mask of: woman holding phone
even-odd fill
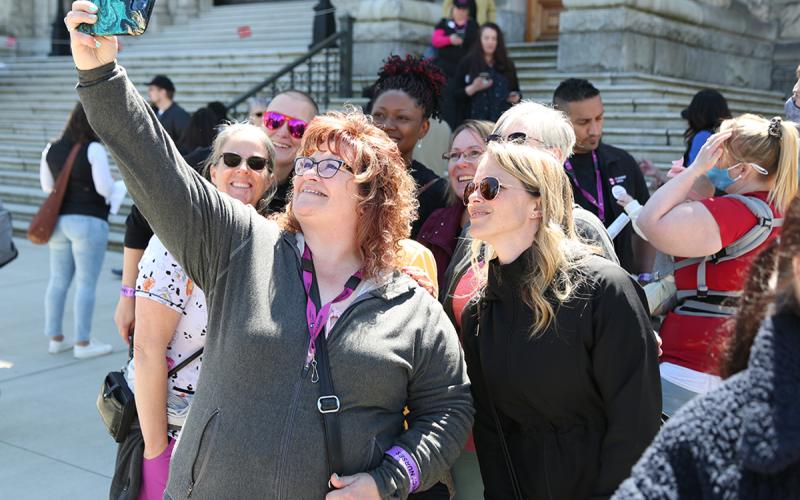
[[[474,44],[468,54],[460,63],[454,79],[456,98],[463,99],[469,103],[469,118],[494,122],[509,108],[522,100],[515,67],[508,55],[502,31],[495,23],[487,23],[481,26],[478,43]]]
[[[414,215],[414,185],[395,143],[359,112],[330,113],[309,123],[295,166],[292,199],[278,222],[261,217],[254,209],[224,196],[188,167],[150,109],[115,60],[117,51],[115,38],[94,38],[74,30],[79,23],[96,21],[97,6],[78,0],[66,19],[79,78],[78,91],[91,123],[113,152],[132,195],[166,247],[208,297],[209,321],[199,387],[172,459],[165,499],[269,498],[281,499],[404,498],[412,491],[428,489],[444,475],[464,444],[473,417],[469,386],[457,336],[437,301],[398,270],[400,240],[407,238]],[[409,408],[408,429],[402,426],[404,406]]]

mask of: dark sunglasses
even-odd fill
[[[524,190],[533,196],[538,197],[541,195],[539,190],[530,188],[510,186],[503,184],[495,177],[485,177],[477,184],[473,181],[469,182],[464,189],[463,202],[465,206],[469,206],[469,197],[477,189],[484,200],[490,201],[496,198],[502,188],[509,189],[519,189]]]
[[[256,156],[252,156],[245,159],[240,155],[235,153],[226,152],[222,154],[222,159],[225,166],[231,168],[236,168],[240,166],[243,160],[246,160],[247,167],[255,171],[260,171],[269,166],[270,161],[266,158]]]
[[[263,122],[265,127],[270,130],[279,130],[284,124],[288,122],[288,129],[291,136],[296,139],[301,139],[303,136],[308,124],[306,121],[283,114],[283,113],[273,111],[271,112],[266,112],[263,117]]]
[[[311,169],[315,168],[319,177],[327,179],[333,177],[342,168],[352,173],[352,169],[343,160],[335,159],[324,159],[317,162],[311,158],[303,156],[298,156],[294,162],[294,171],[296,176],[301,176]]]

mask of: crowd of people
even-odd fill
[[[588,80],[569,78],[555,88],[550,106],[524,101],[490,1],[452,0],[432,35],[435,58],[389,56],[369,89],[368,107],[321,114],[312,96],[293,89],[250,103],[248,123],[230,123],[217,102],[188,114],[174,102],[175,85],[163,74],[152,79],[146,102],[116,60],[116,41],[74,31],[79,22],[94,22],[95,5],[77,1],[67,18],[81,97],[62,136],[43,152],[41,174],[45,191],[68,161],[75,162],[56,232],[50,242],[51,278],[46,297],[46,334],[53,354],[72,348],[60,328],[67,288],[76,276],[75,357],[103,356],[112,350],[90,336],[95,284],[107,238],[112,184],[107,155],[113,154],[135,204],[126,225],[122,289],[115,317],[120,336],[133,347],[125,376],[136,397],[141,451],[133,482],[139,498],[360,498],[470,499],[726,497],[790,497],[800,491],[800,417],[795,406],[800,348],[800,200],[798,196],[798,124],[749,114],[733,117],[722,94],[709,88],[696,94],[684,112],[686,152],[666,173],[603,141],[604,106],[600,91]],[[446,178],[413,157],[418,145],[438,118],[453,127],[449,142],[441,145]],[[797,86],[785,109],[800,109]]]

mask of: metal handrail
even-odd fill
[[[282,78],[289,74],[294,85],[294,73],[296,69],[304,64],[308,64],[309,91],[312,85],[311,62],[314,57],[326,50],[339,47],[339,97],[352,97],[352,41],[353,17],[343,15],[340,19],[340,30],[313,46],[305,53],[284,66],[272,75],[251,88],[226,106],[227,111],[234,111],[237,107],[269,86],[274,86]],[[326,71],[325,78],[325,89],[324,103],[326,107],[329,102],[328,75]],[[325,52],[325,65],[328,66],[328,53]]]

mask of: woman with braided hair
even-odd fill
[[[795,196],[787,209],[782,233],[754,261],[744,288],[743,299],[721,369],[726,379],[719,387],[687,404],[664,427],[633,470],[632,476],[621,485],[614,499],[663,498],[797,498],[800,491],[800,407],[796,404],[800,396],[800,252],[800,197]]]
[[[423,223],[433,211],[448,206],[448,183],[423,164],[413,159],[414,148],[429,131],[431,118],[439,118],[441,93],[445,82],[445,77],[439,69],[427,61],[409,55],[404,58],[393,54],[386,61],[372,87],[372,98],[371,113],[375,124],[386,132],[397,145],[408,169],[417,185],[416,197],[419,203],[418,218],[412,225],[411,238],[415,239]]]
[[[644,235],[658,251],[677,257],[675,276],[678,304],[666,316],[660,331],[664,343],[661,368],[664,411],[668,416],[697,394],[705,393],[719,383],[719,354],[716,349],[728,335],[727,322],[736,310],[736,299],[740,297],[746,271],[755,257],[781,230],[780,220],[798,189],[798,133],[794,124],[776,117],[770,120],[750,113],[722,122],[719,132],[708,139],[690,167],[658,190],[641,211],[637,223]],[[721,186],[728,195],[685,203],[696,181],[706,176],[716,166],[728,180]]]

